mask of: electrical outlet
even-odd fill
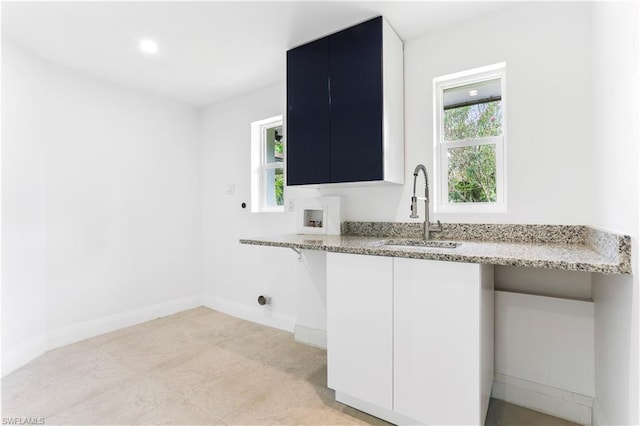
[[[295,199],[289,199],[288,201],[287,210],[290,212],[294,212],[295,210]]]
[[[227,183],[225,186],[225,190],[227,195],[234,195],[235,193],[235,183]]]

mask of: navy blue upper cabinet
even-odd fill
[[[296,161],[287,161],[287,183],[291,185],[324,183],[330,181],[330,121],[328,81],[329,69],[329,38],[324,38],[287,52],[287,68],[296,72],[287,72],[287,131],[285,141],[292,139],[295,143],[287,143],[287,158],[292,158]]]
[[[383,110],[382,103],[382,18],[380,17],[332,35],[329,39],[331,57],[329,71],[330,90],[331,150],[331,182],[379,181],[383,180],[382,129]]]
[[[403,183],[404,167],[403,120],[403,63],[402,42],[381,16],[291,50],[287,52],[287,114],[286,119],[287,185],[309,185],[362,182],[380,182]]]

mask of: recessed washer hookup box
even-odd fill
[[[340,235],[341,213],[341,197],[319,197],[317,198],[305,198],[296,200],[297,234],[321,234]]]

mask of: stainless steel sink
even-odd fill
[[[432,240],[403,239],[398,239],[396,240],[388,240],[383,243],[383,246],[393,248],[455,248],[461,245],[463,243],[450,241]]]

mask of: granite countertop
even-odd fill
[[[384,246],[387,242],[401,238],[419,238],[415,234],[421,230],[414,223],[402,224],[388,224],[395,229],[377,230],[379,223],[345,222],[342,226],[343,235],[319,235],[289,234],[267,237],[241,239],[240,243],[245,244],[332,252],[487,264],[531,267],[606,273],[631,274],[630,252],[630,236],[614,234],[593,228],[581,226],[443,224],[444,231],[436,238],[441,241],[457,241],[463,243],[456,248],[395,246]]]

